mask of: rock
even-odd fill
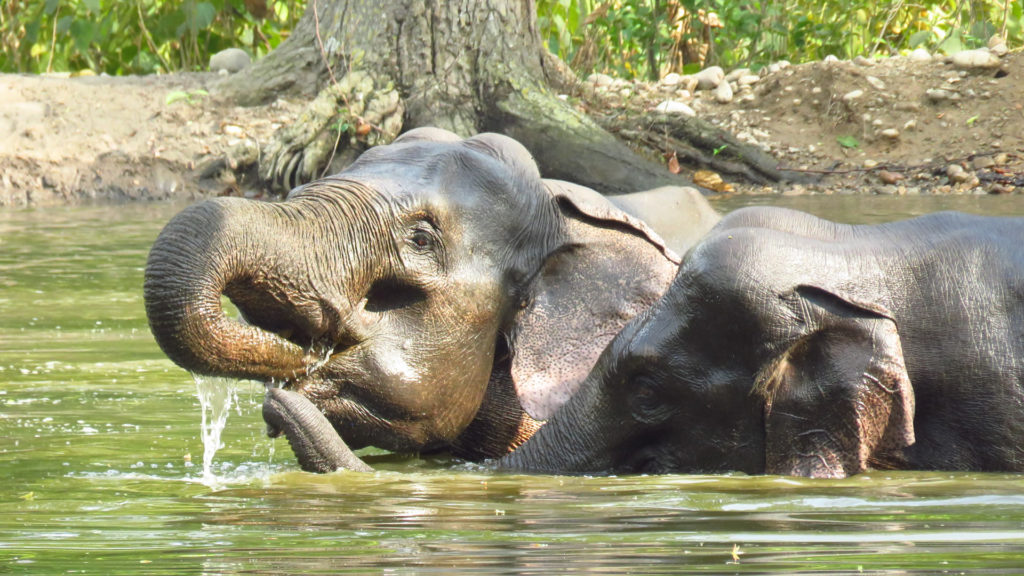
[[[913,62],[924,62],[931,61],[933,58],[931,54],[924,48],[917,48],[911,52],[908,56],[909,60]]]
[[[975,170],[979,170],[986,169],[993,167],[996,163],[994,159],[990,156],[977,156],[972,161],[972,165]]]
[[[1000,65],[1000,61],[999,57],[987,48],[980,48],[978,49],[961,51],[953,55],[950,60],[955,67],[963,69],[984,69],[995,68]]]
[[[671,100],[666,100],[656,106],[655,111],[665,114],[675,114],[690,117],[696,117],[696,112],[690,106],[682,102]]]
[[[241,49],[237,48],[229,48],[216,53],[210,57],[209,68],[211,72],[217,72],[236,73],[248,67],[251,63],[251,59],[248,53]]]
[[[987,45],[990,51],[994,54],[1000,57],[1005,56],[1008,51],[1005,39],[997,34],[991,37],[988,42]]]
[[[614,81],[612,77],[608,75],[599,73],[594,73],[587,76],[586,82],[596,87],[606,87],[611,85]]]
[[[664,86],[677,86],[682,80],[682,76],[679,74],[674,72],[668,74],[660,80],[660,84]]]
[[[1006,165],[1009,160],[1009,155],[1006,153],[999,153],[994,156],[994,160],[995,164],[1000,165]]]
[[[731,83],[736,82],[742,77],[752,74],[749,68],[738,68],[731,71],[725,76],[724,80]]]
[[[842,98],[843,101],[849,102],[857,99],[864,95],[864,90],[857,89],[845,94]]]
[[[954,183],[962,183],[968,181],[971,177],[963,167],[958,164],[950,164],[946,170],[946,174],[950,181]]]
[[[989,188],[988,192],[991,194],[1011,194],[1015,191],[1015,187],[1011,185],[1005,185],[998,183],[993,183]]]
[[[870,169],[874,168],[878,166],[878,162],[872,159],[865,159],[863,162],[863,166],[868,169]]]
[[[880,79],[874,76],[867,76],[866,81],[875,89],[881,91],[885,89],[885,83]]]
[[[935,102],[959,100],[960,98],[959,93],[943,89],[928,89],[925,94],[928,100]]]
[[[761,76],[769,74],[773,74],[778,72],[791,66],[791,62],[784,60],[780,60],[779,62],[773,63],[766,67],[762,68],[760,72]]]
[[[889,185],[893,185],[899,182],[905,178],[904,174],[889,171],[885,170],[879,170],[878,175],[882,182]]]
[[[824,57],[822,61],[828,64],[837,63],[840,61],[838,57],[832,54],[829,54]]]
[[[884,129],[879,132],[880,135],[886,138],[891,140],[895,140],[899,138],[900,134],[899,130],[892,128],[887,128],[889,129]]]
[[[870,67],[875,65],[875,62],[861,55],[859,55],[853,59],[854,64],[863,67]]]
[[[903,128],[904,131],[908,131],[911,130],[916,129],[917,125],[916,119],[911,119],[904,123]]]
[[[747,74],[739,77],[735,82],[741,87],[746,87],[751,86],[756,83],[760,81],[760,76],[753,74]]]
[[[717,87],[723,81],[725,76],[724,71],[720,66],[712,66],[702,70],[693,76],[697,81],[697,88],[701,90],[711,90]]]
[[[723,81],[714,89],[713,94],[716,101],[723,104],[731,102],[733,98],[733,91],[729,82]]]

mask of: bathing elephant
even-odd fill
[[[871,469],[926,469],[1000,471],[1024,471],[1024,218],[990,218],[946,212],[878,226],[845,226],[786,209],[750,208],[731,213],[688,253],[671,287],[657,303],[633,319],[609,344],[578,391],[526,443],[497,462],[506,470],[560,473],[719,472],[734,471],[818,477],[842,477]],[[319,415],[283,391],[269,400],[264,411],[283,421],[289,436],[324,429]],[[329,429],[314,441],[298,441],[300,457],[343,466],[347,448]]]
[[[522,443],[575,391],[606,344],[630,318],[657,300],[674,277],[679,259],[645,223],[588,188],[541,178],[529,153],[513,139],[488,133],[464,140],[439,129],[417,129],[386,145],[369,150],[344,172],[295,189],[283,203],[267,203],[235,198],[211,199],[188,208],[167,223],[151,250],[145,273],[145,308],[156,342],[175,363],[196,373],[260,380],[280,389],[268,395],[268,406],[285,391],[308,402],[351,447],[375,446],[398,452],[446,451],[473,460],[499,457]],[[705,232],[719,218],[709,209],[680,214],[673,224]],[[673,193],[698,204],[707,204],[695,189],[677,188]],[[226,317],[222,307],[222,294],[240,310],[241,321]],[[642,214],[643,203],[628,209]]]
[[[532,439],[501,463],[512,469],[566,472],[741,472],[840,478],[872,468],[1004,471],[1024,471],[1024,219],[941,213],[875,226],[842,225],[780,208],[750,208],[731,213],[688,253],[672,285],[660,301],[629,323],[606,349],[577,393]]]

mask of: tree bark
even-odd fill
[[[545,49],[537,32],[534,0],[310,0],[306,11],[290,37],[266,57],[243,72],[224,80],[218,89],[244,106],[264,103],[283,96],[312,97],[355,73],[366,75],[370,82],[351,82],[335,91],[336,105],[328,97],[308,119],[299,119],[271,150],[263,150],[260,175],[285,190],[317,175],[329,156],[349,161],[369,145],[386,143],[400,132],[420,126],[437,126],[465,136],[484,131],[504,133],[522,142],[533,153],[544,176],[574,181],[606,193],[619,193],[690,181],[669,172],[661,163],[640,155],[574,107],[559,98],[552,87],[563,90],[577,81],[572,72]],[[396,91],[401,105],[389,108],[391,89]],[[365,101],[378,102],[376,114],[370,114],[372,106],[359,107]],[[336,156],[335,147],[352,149]],[[332,172],[344,166],[331,164]]]

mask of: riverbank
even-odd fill
[[[570,100],[590,113],[599,114],[622,107],[699,116],[764,149],[784,167],[802,176],[801,184],[756,185],[726,180],[736,194],[1008,194],[1024,192],[1024,55],[1017,50],[992,61],[960,66],[944,58],[902,57],[883,60],[827,61],[775,68],[761,75],[732,70],[711,89],[699,89],[686,78],[670,77],[656,83],[629,82],[597,76],[583,82]],[[0,75],[0,207],[71,205],[80,203],[194,199],[218,195],[263,196],[263,190],[245,184],[230,170],[202,171],[246,140],[260,146],[296,117],[308,103],[283,99],[265,106],[240,108],[217,97],[215,74],[176,74],[126,78]]]

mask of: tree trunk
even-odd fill
[[[606,193],[620,193],[670,184],[689,184],[687,180],[668,171],[663,165],[640,155],[555,94],[551,87],[565,88],[577,81],[570,70],[544,48],[537,33],[534,0],[312,0],[291,36],[275,50],[246,71],[224,80],[219,89],[243,105],[264,103],[285,95],[308,97],[321,93],[305,116],[286,128],[260,155],[250,154],[252,161],[261,156],[260,176],[282,191],[317,176],[333,157],[332,171],[336,171],[370,145],[386,143],[403,131],[431,124],[466,136],[483,131],[502,132],[522,142],[533,153],[544,176],[574,181]],[[358,81],[344,79],[359,73]]]

